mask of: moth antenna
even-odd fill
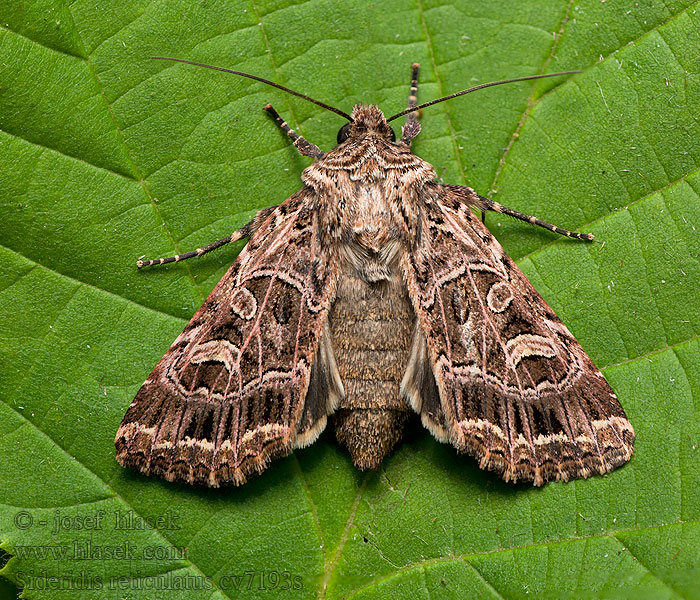
[[[584,71],[576,70],[571,71],[560,72],[536,75],[498,81],[481,84],[443,97],[408,108],[388,118],[387,122],[394,120],[407,114],[444,101],[473,92],[480,89],[503,84],[551,77],[581,73]]]
[[[314,99],[306,95],[276,83],[254,75],[226,68],[211,65],[183,59],[168,57],[152,56],[151,59],[160,60],[165,60],[183,63],[237,75],[258,81],[279,89],[293,95],[315,104],[339,115],[351,122],[352,122],[351,116],[341,110]]]

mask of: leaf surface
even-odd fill
[[[699,178],[700,17],[697,3],[538,0],[534,2],[341,2],[333,1],[112,3],[74,2],[0,3],[0,353],[0,482],[0,573],[32,599],[77,598],[700,598],[700,423]],[[442,182],[468,184],[504,204],[571,229],[594,232],[597,242],[584,245],[491,213],[485,221],[609,379],[637,432],[636,450],[630,464],[604,477],[535,489],[503,483],[417,427],[377,473],[359,473],[328,431],[312,446],[280,461],[241,488],[207,490],[146,478],[124,470],[114,460],[113,435],[141,383],[228,267],[241,245],[196,260],[138,273],[134,260],[185,252],[227,235],[261,208],[278,203],[300,187],[299,172],[308,164],[261,110],[270,101],[291,125],[322,148],[331,148],[341,121],[336,115],[256,82],[193,67],[149,60],[152,55],[177,56],[255,73],[348,111],[356,102],[373,102],[392,115],[406,105],[411,62],[422,63],[419,100],[426,101],[485,81],[579,68],[580,75],[498,87],[425,109],[414,151],[434,165]]]

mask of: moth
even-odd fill
[[[247,245],[142,386],[130,406],[116,435],[116,459],[124,466],[175,481],[207,485],[240,484],[266,468],[270,460],[313,443],[331,420],[337,437],[358,469],[376,469],[400,439],[405,423],[416,413],[435,438],[477,458],[481,468],[494,471],[507,481],[529,481],[535,485],[605,473],[625,463],[633,453],[634,432],[614,392],[575,339],[472,210],[497,211],[579,240],[591,240],[593,235],[569,231],[505,207],[464,186],[438,184],[434,167],[411,152],[411,141],[420,133],[417,110],[491,85],[573,73],[557,73],[482,84],[418,106],[417,101],[418,64],[413,65],[408,108],[388,118],[375,105],[356,105],[350,114],[272,82],[245,73],[179,59],[156,57],[225,71],[266,83],[332,111],[348,120],[338,131],[337,146],[326,153],[294,132],[269,104],[265,108],[301,154],[315,159],[302,173],[303,188],[280,204],[262,210],[243,228],[205,247],[172,257],[137,262],[139,267],[175,262],[204,254],[233,241],[248,237]],[[406,115],[398,141],[389,122]]]

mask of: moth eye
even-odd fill
[[[390,129],[391,133],[391,141],[394,142],[396,141],[396,137],[395,133],[393,129]]]
[[[337,143],[340,144],[348,139],[349,137],[351,123],[347,123],[342,126],[337,135]]]

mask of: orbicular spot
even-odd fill
[[[246,287],[240,287],[232,294],[230,302],[233,312],[242,318],[248,320],[252,319],[255,315],[257,310],[257,301],[253,294]]]
[[[522,359],[531,356],[538,356],[548,358],[556,357],[557,351],[552,340],[546,337],[533,334],[521,334],[508,341],[506,345],[506,349],[509,360],[514,368],[516,367]]]
[[[487,306],[494,312],[499,313],[504,311],[511,303],[513,299],[513,294],[511,286],[505,282],[498,282],[492,285],[487,295]]]

